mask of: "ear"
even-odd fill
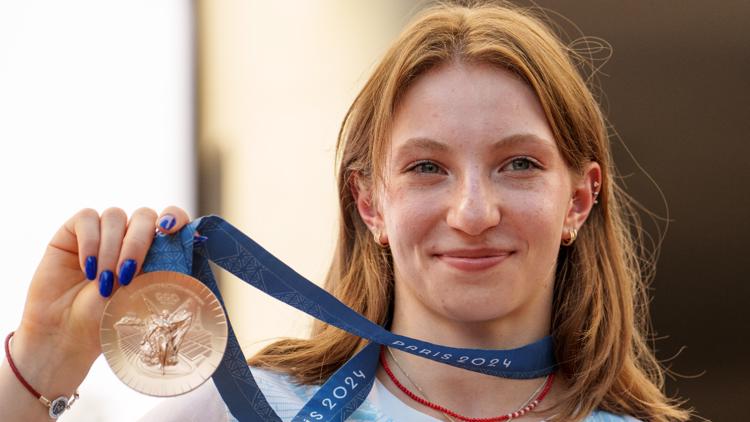
[[[388,242],[385,230],[383,217],[376,197],[373,192],[372,183],[358,172],[352,173],[350,187],[353,198],[360,216],[363,221],[375,236],[375,240],[382,245],[386,245]]]
[[[596,198],[602,187],[602,177],[600,164],[592,161],[586,165],[582,176],[575,177],[573,181],[573,190],[567,213],[565,218],[562,236],[562,240],[567,240],[570,236],[569,230],[573,229],[580,230],[595,203]]]

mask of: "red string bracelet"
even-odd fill
[[[391,370],[385,358],[384,348],[381,348],[380,359],[381,364],[391,380],[400,390],[413,400],[423,405],[457,419],[467,422],[501,422],[509,420],[512,418],[518,418],[533,410],[546,396],[550,390],[554,379],[554,374],[549,375],[544,385],[542,390],[534,400],[522,408],[512,413],[496,417],[486,418],[472,418],[461,415],[444,407],[429,401],[417,395],[399,382]]]
[[[61,415],[78,399],[79,395],[77,390],[71,398],[61,396],[51,401],[35,390],[23,377],[15,365],[11,356],[10,349],[10,342],[15,332],[10,332],[5,339],[5,352],[6,358],[12,371],[21,384],[38,400],[44,405],[49,408],[49,416],[54,419],[56,419]]]

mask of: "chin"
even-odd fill
[[[474,299],[465,297],[461,298],[455,297],[460,300],[451,300],[443,301],[441,307],[436,311],[448,319],[455,322],[485,324],[489,324],[499,322],[508,318],[514,314],[517,307],[510,303],[500,303],[496,300],[487,300],[487,294],[482,297]]]

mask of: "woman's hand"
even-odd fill
[[[176,207],[167,207],[157,220],[156,211],[146,208],[137,209],[131,216],[129,222],[125,212],[118,208],[107,209],[100,215],[93,209],[83,209],[67,221],[52,238],[30,284],[21,323],[13,339],[13,358],[24,377],[43,395],[48,394],[43,388],[76,389],[101,351],[99,336],[99,325],[107,299],[117,288],[125,288],[138,273],[154,237],[155,229],[168,234],[175,233],[190,221],[186,211]]]

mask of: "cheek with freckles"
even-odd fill
[[[554,269],[560,245],[560,239],[567,207],[565,183],[557,183],[551,181],[542,185],[539,189],[527,192],[511,204],[506,213],[506,223],[515,229],[520,245],[525,269],[524,273],[528,282],[543,283],[539,287],[550,287],[549,273]]]
[[[432,198],[423,191],[394,186],[387,191],[384,200],[384,218],[386,230],[391,244],[391,248],[402,248],[405,252],[419,244],[427,238],[431,230],[440,224],[440,215],[436,205],[436,198]]]
[[[423,275],[431,269],[431,257],[429,252],[440,240],[437,234],[442,222],[438,201],[433,192],[429,193],[425,190],[414,189],[396,185],[391,187],[385,192],[383,204],[383,216],[394,265],[396,280],[408,283],[408,289],[422,300],[425,291],[429,290],[428,282]]]

